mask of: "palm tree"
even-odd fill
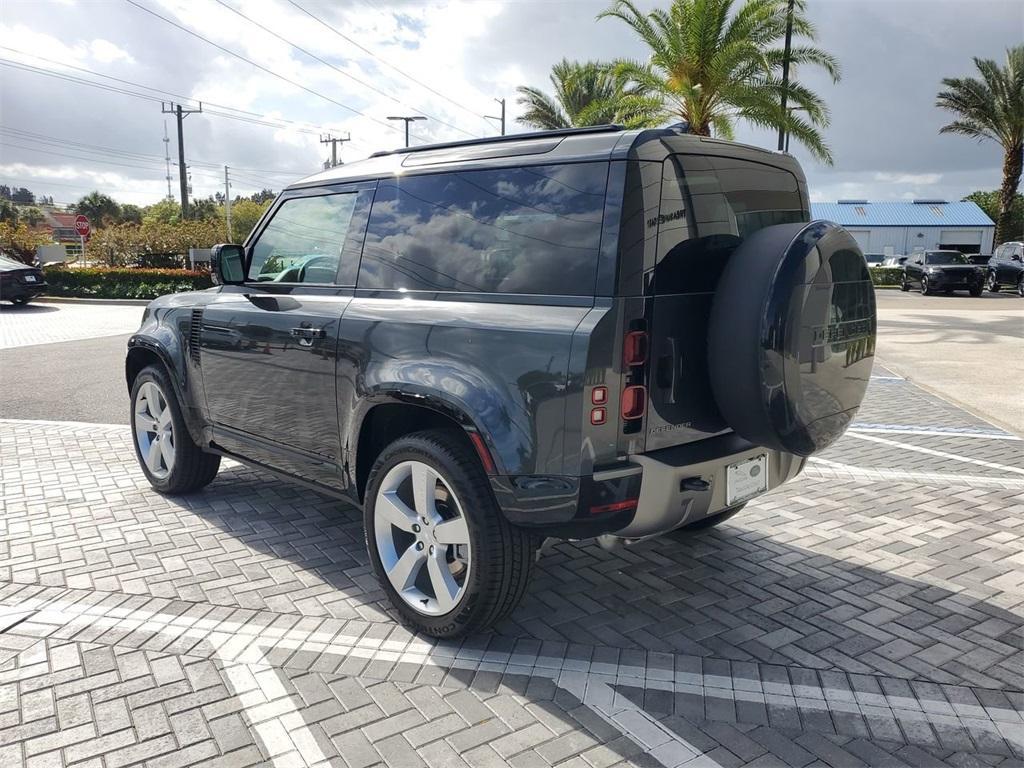
[[[518,119],[520,123],[545,130],[613,123],[621,123],[631,127],[643,127],[655,125],[662,121],[663,115],[658,101],[622,89],[607,64],[591,61],[582,63],[563,59],[552,67],[550,78],[555,96],[551,97],[539,89],[525,86],[519,86],[517,103],[527,109]]]
[[[94,190],[80,199],[74,206],[75,213],[84,215],[89,218],[93,226],[98,227],[107,225],[116,221],[120,212],[120,206],[109,196]]]
[[[818,129],[829,125],[829,110],[819,96],[791,78],[786,89],[780,74],[786,53],[777,43],[785,37],[787,22],[787,0],[746,0],[737,8],[737,0],[673,0],[668,10],[656,9],[645,15],[629,0],[617,0],[597,18],[617,18],[628,24],[651,51],[647,62],[617,61],[614,70],[621,84],[626,83],[636,93],[659,99],[668,112],[689,124],[691,132],[700,135],[715,135],[731,139],[737,118],[766,129],[784,129],[822,161],[832,164],[831,153]],[[823,67],[836,83],[841,75],[838,63],[831,55],[812,45],[794,43],[789,56],[790,65]],[[813,42],[816,32],[804,15],[805,0],[795,0],[793,10],[793,35]],[[791,110],[782,110],[781,97],[785,89]]]
[[[1013,227],[1013,204],[1021,178],[1024,159],[1024,44],[1007,50],[1005,67],[1000,67],[994,60],[974,58],[974,63],[982,78],[946,78],[941,82],[946,89],[937,94],[936,106],[957,113],[957,119],[941,128],[939,133],[954,133],[976,138],[980,141],[989,139],[1000,144],[1004,151],[1003,173],[996,236],[997,243],[1008,237]]]

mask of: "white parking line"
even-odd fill
[[[901,442],[861,433],[849,431],[848,435],[854,438],[898,448],[909,451],[986,467],[1024,476],[1024,469],[972,458],[957,454],[917,446]]]
[[[933,473],[881,468],[864,468],[814,456],[808,459],[809,463],[801,476],[825,479],[843,479],[876,481],[908,482],[923,484],[941,485],[950,487],[991,488],[1015,490],[1024,488],[1024,478],[1005,478],[954,473]]]
[[[856,423],[848,430],[852,432],[914,435],[931,436],[958,437],[1001,440],[1022,441],[1021,437],[1002,430],[978,430],[937,427],[920,427],[905,425],[860,424]]]

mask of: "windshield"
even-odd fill
[[[925,262],[928,265],[947,265],[968,264],[970,263],[966,256],[956,251],[931,251],[926,253]]]

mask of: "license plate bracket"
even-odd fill
[[[728,507],[748,500],[768,491],[768,467],[766,454],[760,454],[726,466],[726,503]]]

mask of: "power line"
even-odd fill
[[[0,66],[12,68],[106,91],[134,97],[155,103],[160,103],[165,100],[152,95],[89,80],[79,77],[5,59],[0,59]],[[230,106],[210,104],[223,109],[232,110],[244,114],[232,114],[214,109],[207,109],[206,113],[247,123],[280,129],[291,129],[304,134],[317,135],[318,131],[313,128],[301,127],[305,124],[285,118],[269,118],[280,122],[271,122],[252,117],[244,117],[245,111]],[[119,79],[70,65],[62,65],[91,74],[115,80]],[[136,87],[155,91],[159,93],[169,93],[141,84],[131,83]],[[36,57],[46,61],[51,61],[42,57]]]
[[[71,149],[78,152],[107,154],[116,157],[146,161],[156,161],[167,160],[161,155],[135,152],[65,139],[7,126],[0,125],[0,133],[10,133],[17,140]],[[263,174],[286,176],[293,178],[314,172],[309,170],[296,170],[266,169],[231,165],[233,170],[252,171],[252,175]],[[212,168],[222,168],[221,164],[208,161],[193,160],[188,165]]]
[[[245,62],[256,68],[293,86],[351,112],[364,117],[391,130],[397,130],[394,126],[371,116],[354,107],[343,103],[309,87],[288,78],[228,48],[224,47],[176,22],[142,5],[134,0],[124,0],[129,4],[173,26],[229,55]]]
[[[289,3],[318,23],[339,37],[345,40],[373,58],[387,66],[412,82],[454,105],[464,110],[479,119],[480,116],[476,110],[469,108],[410,75],[344,34],[305,8],[294,0],[288,0]]]
[[[266,26],[237,10],[221,0],[215,0],[218,4],[286,44],[344,76],[384,97],[389,99],[406,108],[421,112],[437,122],[476,139],[477,135],[472,133],[442,119],[399,100],[390,94],[365,81],[350,74],[330,62],[285,38]]]

